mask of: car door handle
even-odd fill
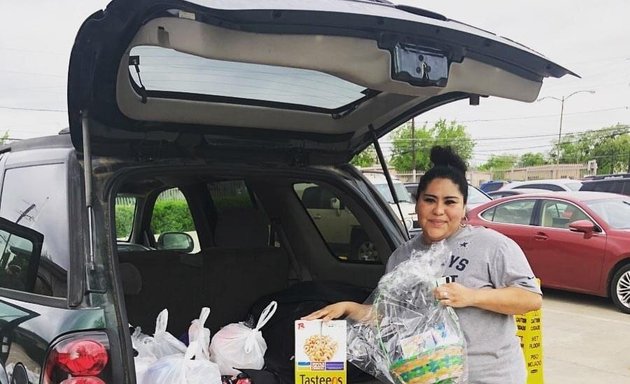
[[[544,233],[540,232],[536,234],[535,233],[534,238],[536,240],[548,240],[548,236]]]
[[[321,219],[322,216],[319,214],[315,214],[311,216],[313,217],[312,218],[315,220]]]

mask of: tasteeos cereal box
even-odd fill
[[[295,384],[346,384],[346,320],[323,321],[319,320],[306,321],[298,320],[295,324]]]

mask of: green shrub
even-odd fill
[[[128,239],[132,229],[133,220],[133,216],[135,207],[134,205],[116,205],[115,209],[116,225],[116,237],[120,239]]]
[[[193,224],[192,217],[185,200],[162,200],[156,202],[151,223],[151,230],[156,234],[173,231],[182,232],[192,231],[195,229]]]

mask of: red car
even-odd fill
[[[494,200],[470,210],[468,214],[470,224],[491,228],[513,239],[523,250],[534,272],[544,287],[584,293],[612,298],[613,303],[623,312],[630,313],[630,197],[616,194],[600,192],[542,192],[537,194],[518,195]]]

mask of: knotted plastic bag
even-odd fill
[[[168,309],[165,308],[157,315],[155,331],[151,347],[150,347],[153,354],[158,359],[162,357],[177,354],[184,354],[187,349],[185,344],[167,331],[168,315]]]
[[[459,325],[457,316],[452,308],[440,305],[433,295],[437,279],[442,277],[445,263],[450,255],[448,248],[441,242],[432,245],[428,250],[416,252],[390,272],[382,277],[375,291],[368,298],[364,304],[371,304],[370,315],[359,321],[348,321],[348,360],[366,372],[371,374],[383,382],[402,384],[434,384],[467,383],[465,339]]]
[[[241,372],[236,369],[262,369],[264,365],[264,355],[267,349],[267,345],[260,330],[270,319],[277,309],[277,303],[273,300],[263,311],[255,328],[251,328],[242,323],[232,323],[220,329],[213,337],[210,345],[211,359],[217,363],[222,375],[229,375],[234,376]]]
[[[221,384],[221,375],[219,371],[218,366],[207,358],[208,352],[208,344],[210,335],[209,331],[203,326],[209,314],[210,310],[204,307],[198,320],[194,320],[189,328],[189,338],[190,342],[184,354],[169,355],[161,358],[152,364],[146,371],[140,384]]]

